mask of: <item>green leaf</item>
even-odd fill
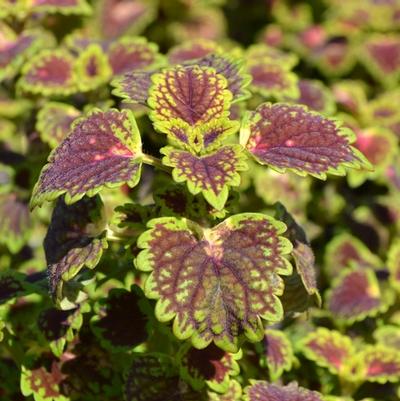
[[[279,321],[284,313],[278,297],[283,291],[283,283],[278,274],[290,274],[291,266],[283,256],[291,251],[290,242],[280,236],[286,229],[284,224],[262,214],[245,213],[230,217],[212,229],[204,229],[188,219],[162,218],[151,220],[148,225],[151,229],[138,238],[138,246],[144,249],[135,260],[137,268],[151,273],[145,284],[146,297],[158,299],[155,311],[157,319],[165,322],[174,319],[173,328],[174,334],[180,339],[191,339],[195,348],[204,348],[212,342],[226,351],[236,352],[238,348],[238,336],[243,334],[252,341],[260,341],[265,333],[260,318],[271,321]]]
[[[239,145],[223,146],[213,153],[202,156],[195,156],[189,152],[180,150],[170,147],[165,147],[161,151],[165,156],[162,161],[167,166],[173,167],[172,175],[176,182],[186,182],[190,192],[195,195],[201,192],[205,198],[211,205],[217,209],[222,209],[228,198],[229,192],[229,187],[240,185],[240,178],[239,171],[247,170],[247,165],[243,159],[242,149]]]
[[[388,255],[387,265],[389,270],[390,276],[390,282],[393,287],[400,293],[400,238],[394,241],[389,250]]]

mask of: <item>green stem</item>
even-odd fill
[[[142,158],[143,163],[153,166],[156,168],[157,168],[170,174],[171,174],[172,169],[169,167],[162,164],[161,159],[158,158],[147,154],[143,154],[143,160]]]

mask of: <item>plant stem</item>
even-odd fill
[[[171,168],[162,164],[161,159],[158,158],[147,154],[143,154],[143,160],[142,158],[143,163],[153,166],[170,174],[172,170]]]

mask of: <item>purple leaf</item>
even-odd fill
[[[345,175],[344,167],[360,168],[364,166],[369,167],[369,163],[359,151],[349,146],[353,134],[351,130],[342,127],[334,120],[328,119],[301,106],[294,106],[281,103],[276,104],[264,103],[258,107],[256,111],[251,113],[243,125],[241,135],[241,142],[259,163],[268,165],[280,172],[289,169],[300,175],[310,174],[318,178],[325,179],[327,173]]]
[[[227,351],[237,351],[239,334],[244,334],[253,341],[258,341],[263,337],[264,333],[260,318],[275,321],[281,319],[283,311],[277,296],[282,294],[283,288],[279,274],[290,274],[290,264],[283,256],[292,250],[289,241],[279,236],[285,229],[284,224],[265,215],[249,213],[233,216],[211,229],[204,229],[188,219],[162,218],[151,220],[149,224],[150,230],[144,233],[138,240],[138,246],[144,249],[136,258],[136,265],[140,270],[152,272],[145,285],[146,297],[158,299],[155,311],[158,319],[162,321],[168,321],[174,318],[173,329],[176,336],[181,339],[192,338],[193,345],[197,348],[204,348],[213,341],[218,346]]]
[[[104,112],[99,110],[91,111],[86,118],[82,118],[75,124],[71,133],[57,148],[53,150],[48,159],[49,163],[43,169],[33,192],[31,202],[32,208],[48,200],[52,200],[65,193],[66,195],[65,202],[70,204],[82,198],[86,194],[92,197],[105,187],[115,187],[126,183],[131,187],[135,186],[140,179],[141,161],[141,138],[134,118],[130,111],[119,111],[112,109]]]
[[[170,64],[182,64],[188,61],[191,61],[202,58],[209,55],[222,52],[218,45],[213,41],[201,38],[190,41],[184,42],[171,48],[168,53],[168,60]]]
[[[327,87],[320,81],[314,80],[301,79],[298,83],[298,87],[300,92],[300,96],[295,101],[306,106],[310,109],[321,113],[327,115],[332,115],[336,111],[336,107],[335,102],[332,95]]]

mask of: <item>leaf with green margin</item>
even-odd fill
[[[200,350],[193,347],[189,344],[185,344],[181,348],[178,353],[177,357],[179,361],[180,371],[180,375],[184,380],[190,384],[193,389],[200,390],[206,385],[212,390],[220,393],[224,393],[229,390],[230,376],[236,376],[240,373],[240,368],[237,362],[242,356],[241,350],[234,354],[229,353],[222,350],[212,343],[204,349]]]
[[[102,37],[109,39],[117,38],[122,35],[128,35],[136,34],[141,31],[153,20],[156,15],[157,9],[157,2],[154,0],[102,0],[98,2],[97,13],[97,18],[94,24]]]
[[[400,379],[400,356],[398,352],[394,352],[392,348],[386,347],[382,345],[367,345],[356,357],[354,376],[360,379],[368,381],[381,383],[394,382],[398,382]]]
[[[79,54],[74,65],[74,70],[76,77],[80,77],[77,80],[77,86],[80,91],[84,92],[96,89],[102,85],[106,84],[110,79],[112,75],[112,70],[107,57],[100,46],[96,44],[91,44]]]
[[[395,87],[400,78],[400,34],[372,34],[367,37],[362,45],[360,53],[360,60],[370,73],[375,78],[387,87]]]
[[[192,66],[177,66],[167,69],[160,73],[152,76],[152,84],[149,95],[148,104],[152,109],[149,116],[153,122],[155,128],[161,132],[168,133],[168,127],[164,127],[165,123],[173,119],[181,119],[192,127],[197,127],[209,122],[214,119],[224,118],[228,116],[232,98],[232,94],[227,88],[227,80],[212,68],[194,65]]]
[[[377,344],[383,345],[383,346],[397,350],[400,348],[400,327],[393,325],[385,325],[380,327],[379,327],[374,331],[373,336]]]
[[[335,374],[344,375],[349,374],[350,371],[348,362],[354,357],[355,353],[351,338],[335,330],[330,330],[319,326],[316,330],[308,334],[301,342],[300,348],[303,354],[309,359],[313,361],[319,366],[328,368],[331,373]]]
[[[38,318],[37,322],[39,329],[49,344],[51,350],[56,357],[61,357],[64,351],[66,344],[74,339],[76,333],[81,327],[83,322],[83,318],[82,314],[87,312],[91,309],[88,304],[83,304],[83,305],[67,311],[54,308],[54,307],[42,310]]]
[[[349,324],[354,322],[363,320],[367,317],[372,317],[387,310],[394,300],[393,293],[389,291],[382,293],[374,271],[368,268],[353,267],[345,270],[333,281],[331,289],[327,294],[327,308],[333,315],[337,319]]]
[[[366,86],[365,81],[346,80],[335,82],[332,86],[332,90],[337,104],[347,112],[349,112],[354,115],[358,115],[367,103]]]
[[[73,15],[86,16],[91,14],[92,10],[89,4],[84,0],[30,0],[29,5],[30,11],[33,12],[52,14]]]
[[[242,389],[240,384],[235,380],[230,380],[229,383],[227,391],[225,393],[221,394],[209,391],[207,394],[208,398],[209,401],[237,401],[241,400],[242,393]]]
[[[68,205],[81,199],[85,195],[92,197],[104,188],[118,187],[125,183],[132,188],[139,182],[141,169],[141,137],[134,116],[129,110],[121,111],[113,109],[106,111],[95,109],[75,123],[69,136],[55,149],[51,153],[48,159],[48,164],[43,168],[38,181],[34,188],[31,200],[31,208],[54,199],[65,193],[65,200]]]
[[[388,252],[387,261],[387,266],[390,274],[389,279],[392,286],[394,288],[400,293],[400,240],[398,237],[391,245]]]
[[[355,263],[360,267],[382,268],[383,264],[379,257],[370,251],[366,245],[357,238],[347,233],[337,234],[327,245],[324,257],[325,272],[331,277],[336,277],[345,268],[349,267],[351,264]]]
[[[167,55],[168,61],[171,64],[182,64],[186,62],[196,60],[212,54],[221,54],[222,50],[215,41],[203,38],[200,38],[192,40],[186,41],[170,48]]]
[[[254,213],[244,213],[230,217],[211,229],[204,229],[195,223],[186,219],[168,218],[153,219],[148,224],[149,230],[138,239],[138,246],[144,249],[136,259],[136,267],[143,271],[152,272],[145,284],[146,297],[158,299],[155,311],[157,319],[164,322],[174,319],[173,326],[174,334],[180,339],[191,338],[193,346],[200,349],[207,347],[213,340],[218,347],[230,352],[236,352],[238,348],[238,336],[243,334],[251,341],[260,341],[264,334],[261,318],[270,321],[279,321],[284,313],[278,297],[283,291],[283,283],[278,274],[286,275],[291,273],[291,265],[284,256],[292,251],[290,242],[280,236],[286,229],[285,225],[266,215]]]
[[[0,244],[6,245],[10,252],[14,254],[19,252],[23,246],[27,243],[31,232],[32,224],[32,220],[29,211],[29,205],[21,199],[19,197],[16,193],[12,192],[7,194],[0,194]]]
[[[250,88],[254,93],[258,93],[265,98],[268,98],[272,97],[278,100],[282,100],[286,98],[299,98],[298,79],[297,75],[278,62],[268,59],[263,59],[258,61],[252,61],[248,67],[248,70],[252,79]]]
[[[310,109],[316,111],[325,115],[333,115],[336,111],[336,106],[334,98],[331,92],[321,81],[315,80],[304,79],[300,79],[298,83],[299,93],[300,91],[299,97],[294,101],[306,106]]]
[[[81,111],[77,109],[73,106],[65,103],[55,102],[47,102],[40,110],[37,115],[36,128],[40,135],[41,140],[47,143],[53,148],[57,147],[67,136],[71,130],[72,122],[76,119],[81,116]]]
[[[18,87],[24,91],[39,95],[48,96],[67,96],[72,94],[78,92],[77,82],[78,78],[75,73],[74,68],[75,60],[73,56],[63,49],[49,50],[45,49],[33,56],[22,68],[22,76],[18,82]]]
[[[259,63],[263,61],[266,62],[276,62],[282,65],[286,70],[290,70],[298,64],[299,60],[298,56],[293,53],[285,52],[275,47],[269,46],[263,43],[259,43],[250,46],[247,50],[246,55],[246,59],[249,64],[255,62]]]
[[[154,68],[159,65],[164,64],[164,57],[159,53],[157,44],[148,42],[144,37],[123,37],[118,40],[110,44],[107,50],[108,59],[114,75],[119,75],[138,70],[149,70]]]
[[[172,358],[164,354],[146,353],[148,354],[134,354],[134,359],[126,377],[125,390],[125,397],[127,401],[201,401],[204,397],[194,391],[184,382],[180,378],[176,367],[173,362]]]
[[[164,165],[169,166],[173,168],[172,175],[174,180],[179,183],[186,182],[189,192],[195,195],[201,192],[204,197],[211,205],[217,209],[222,209],[227,201],[229,193],[229,187],[240,185],[240,177],[239,172],[247,169],[247,165],[245,161],[242,149],[239,145],[231,145],[222,147],[213,153],[202,156],[196,156],[189,152],[169,147],[162,148],[160,152],[166,156],[162,160]]]
[[[318,393],[299,386],[295,381],[285,386],[268,383],[265,381],[260,381],[252,380],[250,386],[246,387],[244,399],[246,401],[305,401],[323,401],[322,395]]]
[[[141,289],[133,285],[130,291],[116,288],[110,290],[106,299],[100,300],[96,308],[97,313],[91,318],[91,326],[95,334],[104,348],[114,352],[127,352],[147,340],[149,328],[148,326],[150,306],[145,298]]]
[[[265,346],[265,355],[262,360],[262,363],[266,365],[269,372],[270,381],[277,381],[282,375],[284,371],[290,371],[294,360],[293,348],[289,339],[284,331],[272,329],[266,329],[265,336],[263,341]]]
[[[159,69],[155,69],[153,70],[140,70],[129,72],[113,80],[111,84],[115,89],[111,92],[116,96],[121,97],[127,103],[139,104],[146,107],[150,88],[152,84],[152,74],[159,73]]]
[[[32,106],[32,104],[30,100],[23,98],[16,98],[10,97],[7,93],[0,90],[0,116],[5,118],[14,119],[29,112],[29,111]]]
[[[279,172],[283,172],[288,169],[302,176],[308,174],[321,179],[326,179],[326,174],[345,175],[344,167],[353,168],[370,168],[370,164],[358,150],[350,146],[354,134],[350,129],[343,127],[335,120],[326,118],[315,112],[308,111],[306,107],[298,105],[263,103],[245,119],[242,126],[240,142],[259,163],[268,165]]]
[[[51,222],[44,240],[44,247],[48,269],[49,285],[50,293],[59,306],[64,298],[63,287],[64,281],[68,281],[75,277],[84,266],[93,269],[98,263],[102,255],[103,250],[107,248],[107,242],[104,236],[104,223],[102,213],[102,203],[99,197],[93,198],[85,198],[74,204],[67,206],[62,198],[58,200],[52,216]]]
[[[251,75],[248,74],[245,68],[243,59],[227,55],[212,53],[192,62],[201,67],[210,67],[215,69],[216,73],[224,76],[227,81],[227,88],[232,94],[232,104],[248,99],[251,95],[251,94],[247,88],[251,82]]]

